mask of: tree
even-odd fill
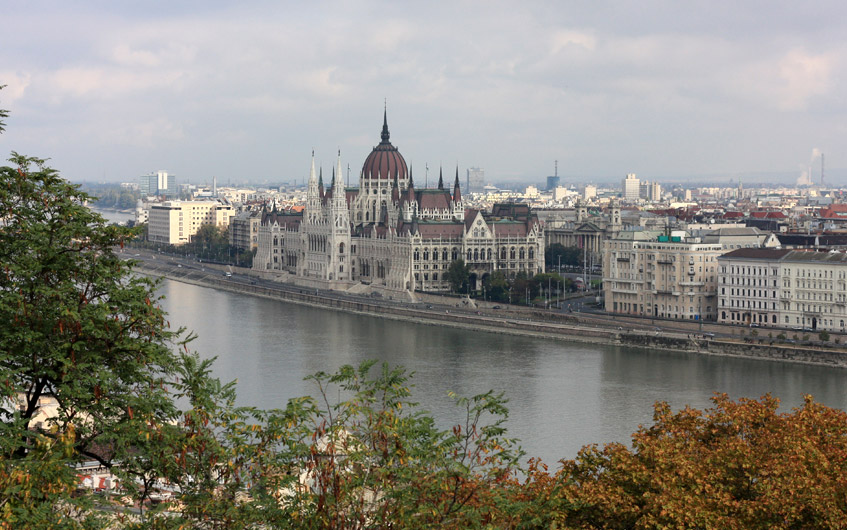
[[[575,460],[564,462],[556,483],[560,489],[554,496],[558,506],[557,523],[564,527],[595,528],[841,528],[847,518],[847,479],[847,413],[818,404],[808,396],[804,405],[788,413],[777,413],[778,400],[769,396],[756,400],[742,399],[734,403],[725,394],[713,397],[714,407],[703,412],[689,407],[673,414],[666,403],[658,403],[655,408],[653,425],[640,428],[633,436],[631,449],[615,442],[604,447],[590,446],[582,449]]]
[[[450,283],[452,292],[463,293],[468,293],[468,288],[470,275],[470,271],[463,259],[458,259],[451,262],[445,275],[446,279]]]
[[[308,490],[302,490],[289,501],[298,518],[293,526],[316,528],[475,528],[491,522],[496,518],[495,493],[512,479],[522,454],[506,436],[503,424],[508,414],[502,395],[489,392],[469,398],[455,398],[465,420],[447,431],[437,429],[431,416],[418,410],[411,398],[406,371],[384,365],[372,376],[373,360],[356,367],[346,365],[333,375],[319,373],[310,378],[317,385],[318,397],[311,422],[316,436],[306,462]],[[347,400],[334,402],[330,396],[349,395]]]
[[[582,249],[575,247],[566,247],[559,243],[554,243],[545,249],[545,256],[546,266],[548,270],[554,270],[560,265],[577,266],[581,266],[583,262]]]
[[[0,133],[4,132],[5,128],[5,123],[4,119],[8,117],[9,113],[9,111],[4,109],[0,109]],[[0,85],[0,90],[2,90],[7,85]]]
[[[116,252],[135,232],[108,224],[84,205],[89,196],[61,178],[40,159],[12,154],[13,167],[0,167],[0,265],[0,369],[4,401],[0,411],[0,453],[7,477],[39,464],[39,458],[56,464],[55,505],[64,505],[69,511],[84,504],[86,499],[69,496],[76,477],[58,472],[60,466],[93,459],[108,467],[128,456],[148,434],[148,419],[166,423],[174,418],[175,408],[163,385],[176,364],[170,345],[179,335],[170,329],[155,301],[155,283],[133,274]],[[42,418],[40,414],[48,400],[56,401],[55,416]],[[15,511],[16,496],[10,495],[0,501]],[[17,515],[20,524],[32,513],[25,510]],[[124,465],[121,472],[131,476],[133,469]]]
[[[509,297],[509,289],[510,285],[503,271],[501,270],[497,270],[489,276],[485,277],[484,285],[487,291],[487,295],[490,300],[500,302],[507,302]]]

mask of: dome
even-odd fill
[[[389,141],[390,136],[387,125],[387,111],[384,117],[384,122],[381,135],[382,140],[380,144],[374,147],[372,151],[365,161],[362,170],[363,179],[380,179],[404,181],[408,176],[408,172],[407,165],[403,157],[396,148]]]

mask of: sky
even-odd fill
[[[219,183],[301,181],[307,177],[312,153],[328,174],[339,152],[354,184],[367,154],[379,142],[385,106],[392,141],[413,169],[416,182],[434,184],[440,167],[450,177],[471,167],[483,167],[487,180],[539,182],[557,169],[564,183],[617,181],[632,172],[643,179],[707,185],[748,173],[765,180],[787,175],[792,180],[812,166],[812,178],[820,179],[820,152],[825,154],[827,177],[847,167],[843,147],[847,141],[847,4],[842,1],[569,1],[299,2],[149,1],[143,2],[6,0],[3,4],[0,61],[0,106],[11,111],[0,150],[47,158],[67,178],[77,181],[132,181],[154,170],[168,170],[182,182],[207,183],[215,175]]]

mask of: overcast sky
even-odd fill
[[[0,59],[0,107],[12,110],[0,149],[53,159],[51,164],[72,180],[125,181],[161,168],[177,175],[181,182],[272,181],[306,178],[313,148],[326,173],[331,171],[338,148],[355,181],[366,155],[379,141],[385,99],[392,140],[422,182],[428,164],[430,186],[441,165],[449,176],[473,166],[484,168],[488,180],[539,180],[554,172],[554,160],[565,182],[617,179],[630,171],[645,179],[675,179],[759,172],[801,172],[809,167],[815,148],[825,153],[827,170],[847,167],[843,148],[847,141],[847,5],[842,1],[822,2],[726,1],[446,2],[155,2],[50,2],[7,0],[3,3]]]

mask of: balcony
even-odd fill
[[[685,286],[705,286],[705,282],[701,281],[682,281],[678,283],[680,284],[678,285]]]
[[[630,258],[628,257],[620,256],[615,259],[619,262],[630,262]]]
[[[659,258],[661,259],[657,259],[656,263],[660,265],[670,265],[675,262],[672,261],[672,260],[665,258]]]

